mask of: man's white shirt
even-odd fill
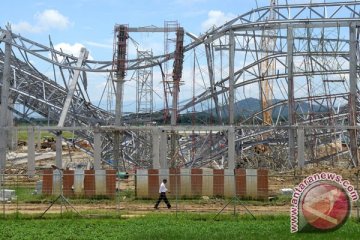
[[[159,193],[166,192],[167,192],[167,189],[164,183],[162,182],[159,189]]]

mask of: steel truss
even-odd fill
[[[345,2],[313,3],[286,5],[273,5],[252,10],[233,19],[220,27],[214,28],[199,36],[185,31],[185,36],[192,42],[182,47],[185,59],[194,59],[194,79],[197,83],[201,82],[203,86],[195,89],[193,97],[189,100],[179,100],[176,114],[194,113],[197,119],[208,125],[215,124],[226,124],[238,126],[234,138],[229,132],[219,131],[178,133],[176,150],[172,149],[170,162],[175,162],[175,166],[198,167],[207,165],[211,162],[219,166],[227,166],[227,153],[230,139],[235,139],[235,163],[239,166],[252,167],[263,166],[278,169],[302,165],[297,160],[298,155],[297,136],[294,126],[335,126],[342,125],[357,126],[359,121],[358,112],[358,70],[360,11],[360,3],[355,1]],[[57,122],[63,109],[63,104],[67,96],[70,80],[76,71],[82,72],[64,125],[90,126],[114,124],[115,118],[114,114],[93,105],[87,93],[87,73],[93,72],[104,73],[115,73],[119,70],[114,67],[114,61],[103,61],[83,60],[81,66],[77,65],[80,58],[55,50],[52,46],[48,47],[12,33],[10,40],[1,37],[0,41],[12,45],[10,99],[24,106],[24,111],[12,108],[16,114],[28,117],[32,111]],[[310,128],[304,131],[305,147],[305,164],[342,158],[346,155],[351,166],[357,166],[357,144],[358,134],[356,129]],[[151,166],[151,137],[154,132],[122,131],[121,155],[124,167],[135,166],[146,167]],[[145,71],[174,60],[179,53],[174,52],[156,56],[149,55],[126,60],[126,71]],[[54,69],[54,80],[47,77],[36,69],[29,60],[30,55],[51,64]],[[112,159],[113,134],[105,133],[102,159]],[[138,31],[161,32],[161,28],[128,28],[129,33]],[[77,134],[92,141],[93,135],[80,129]],[[4,71],[4,53],[0,52],[0,72]],[[122,116],[122,124],[130,124],[132,116]],[[326,153],[319,151],[328,148],[331,144],[342,145],[331,149]],[[142,114],[142,122],[149,122],[150,115]],[[10,31],[0,28],[0,36],[5,36]],[[262,94],[262,88],[268,84],[269,88],[266,94]],[[271,113],[271,121],[264,119],[265,113]],[[273,128],[263,127],[264,122],[270,123]],[[250,124],[255,127],[242,129],[241,126]],[[279,125],[289,127],[278,129]],[[185,57],[192,54],[194,58]],[[265,105],[258,100],[266,101]],[[173,133],[164,131],[169,135]]]

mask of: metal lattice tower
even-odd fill
[[[263,36],[261,40],[262,58],[267,59],[260,64],[261,72],[263,79],[260,83],[260,97],[262,105],[263,115],[263,125],[272,125],[272,110],[267,108],[271,105],[272,89],[272,80],[266,80],[267,76],[271,76],[275,74],[276,67],[275,62],[270,58],[268,58],[269,54],[275,51],[276,41],[276,30],[272,29],[268,30],[264,29],[263,32]],[[273,7],[270,9],[269,20],[272,21],[276,20],[277,16],[273,8],[276,6],[276,0],[271,0],[269,4]]]
[[[171,66],[169,61],[165,61],[164,64],[163,69],[163,73],[164,105],[164,119],[165,123],[170,117],[170,109],[171,97],[173,94],[173,77],[172,66]],[[171,52],[172,53],[175,52],[176,44],[176,34],[170,29],[175,29],[179,28],[179,25],[177,21],[165,21],[164,24],[164,56],[169,56]]]
[[[153,112],[153,67],[149,68],[141,68],[136,71],[136,87],[137,93],[136,91],[137,96],[136,113],[141,115],[144,114],[150,114],[150,117]],[[137,50],[137,59],[144,59],[141,65],[146,65],[150,63],[145,61],[147,59],[151,59],[153,55],[151,51],[143,51]]]

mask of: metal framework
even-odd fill
[[[292,167],[323,161],[327,162],[347,158],[350,166],[358,166],[358,131],[353,127],[358,126],[358,96],[360,3],[355,1],[289,4],[273,4],[246,12],[222,25],[197,36],[177,26],[161,28],[152,27],[134,28],[118,24],[115,29],[116,37],[113,60],[107,61],[95,61],[66,54],[53,48],[51,41],[48,47],[12,33],[9,29],[0,29],[0,42],[7,46],[0,53],[0,68],[2,89],[7,89],[7,80],[10,84],[8,97],[14,102],[23,106],[23,111],[8,106],[2,90],[2,106],[7,105],[13,112],[26,118],[35,112],[57,122],[61,114],[66,114],[62,126],[101,126],[112,125],[119,126],[132,123],[132,115],[122,115],[123,81],[126,72],[135,71],[146,72],[157,66],[173,66],[171,92],[165,89],[165,93],[173,92],[172,106],[167,105],[157,113],[172,112],[171,126],[177,125],[188,113],[196,114],[196,124],[207,125],[216,129],[215,124],[237,127],[217,130],[205,130],[179,131],[176,135],[170,130],[150,129],[152,138],[140,130],[122,130],[114,135],[104,131],[102,160],[117,159],[122,162],[124,168],[132,166],[149,167],[152,163],[152,156],[156,155],[159,159],[158,165],[162,166],[171,160],[177,166],[204,166],[210,163],[232,168],[238,165],[249,167],[265,166],[277,169]],[[127,40],[120,40],[122,29],[125,37],[134,32],[177,32],[176,47],[172,53],[164,50],[165,54],[127,59],[126,54]],[[87,76],[88,72],[102,72],[113,73],[116,104],[115,114],[93,105],[87,93]],[[179,94],[183,59],[193,61],[195,85],[194,97],[181,99]],[[31,63],[30,56],[53,65],[54,75],[52,79],[39,72]],[[78,129],[77,134],[93,142],[93,133]],[[163,123],[154,115],[142,115],[139,120],[146,124],[151,119]],[[67,82],[78,77],[81,81],[75,82],[75,88]],[[298,144],[299,137],[304,139],[305,148]],[[298,133],[295,127],[309,126]],[[165,84],[170,81],[165,79],[153,79]],[[65,108],[63,103],[70,100],[70,106]],[[0,143],[0,151],[4,151],[4,143]],[[230,156],[235,158],[234,164],[229,162]],[[298,154],[298,149],[304,149],[305,153]],[[346,124],[350,128],[337,128]],[[75,89],[74,94],[69,94],[70,89]],[[331,145],[337,146],[324,152]],[[138,113],[141,105],[138,97]],[[167,136],[173,136],[168,144]],[[1,128],[7,124],[1,121]],[[166,104],[168,95],[163,100]],[[299,160],[299,155],[306,159]],[[325,128],[315,126],[330,126]],[[9,56],[9,47],[12,51]]]
[[[152,115],[153,111],[153,68],[146,68],[144,69],[140,69],[136,71],[136,95],[137,93],[136,100],[137,98],[136,107],[136,112],[139,116],[137,117],[141,117],[141,114],[148,114]],[[153,55],[151,51],[145,51],[137,50],[138,59],[147,58],[152,58],[152,54]]]

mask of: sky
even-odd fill
[[[62,47],[64,51],[74,53],[83,45],[89,50],[92,57],[97,60],[110,60],[112,55],[113,29],[115,24],[127,24],[132,27],[153,26],[163,27],[165,21],[178,21],[186,30],[196,34],[203,32],[214,25],[219,25],[232,18],[256,7],[256,2],[252,0],[138,0],[45,0],[13,0],[3,2],[1,6],[0,23],[3,28],[8,21],[12,26],[13,32],[19,33],[23,36],[44,44],[48,44],[48,38],[50,34],[54,44]],[[258,0],[259,5],[264,5],[269,0]]]
[[[14,0],[10,1],[4,1],[1,5],[0,24],[3,29],[7,23],[11,23],[12,31],[32,40],[48,46],[49,34],[56,49],[60,48],[65,52],[78,56],[81,47],[85,46],[90,52],[90,59],[101,60],[111,60],[113,49],[113,30],[115,24],[127,24],[131,27],[155,26],[164,27],[164,21],[176,21],[189,32],[199,35],[215,25],[218,26],[235,17],[259,6],[267,6],[270,0],[153,0],[39,0]],[[163,46],[163,35],[156,39],[144,40],[144,47],[162,51]],[[95,86],[104,84],[104,77],[96,82]],[[94,90],[89,90],[91,94],[99,94],[96,86]],[[148,33],[143,33],[139,38],[149,38]],[[306,2],[306,0],[288,0],[288,2]]]

